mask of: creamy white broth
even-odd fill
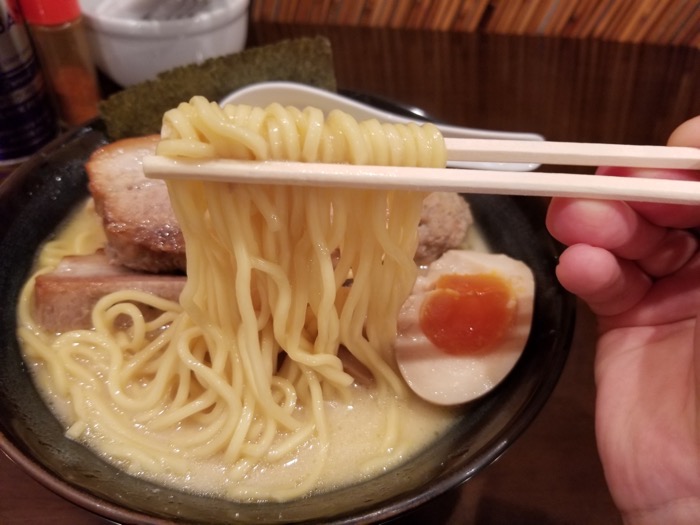
[[[123,445],[104,431],[104,405],[87,402],[86,407],[94,412],[87,419],[90,423],[78,422],[73,402],[61,393],[62,387],[52,369],[29,344],[24,344],[23,351],[37,387],[58,418],[66,427],[68,436],[80,441],[108,461],[133,474],[176,488],[240,500],[250,499],[264,499],[282,487],[295,484],[319,463],[321,448],[315,439],[308,440],[273,464],[261,462],[239,479],[237,469],[217,456],[206,459],[189,458],[186,451],[174,451],[183,459],[175,465],[164,463],[155,468],[144,463],[137,450],[125,451]],[[316,492],[354,483],[386,471],[422,450],[450,427],[461,412],[456,409],[441,408],[428,404],[409,394],[404,400],[397,401],[394,394],[356,385],[351,388],[349,401],[333,398],[324,402],[329,437],[327,454],[321,471],[311,490]],[[62,228],[56,239],[45,246],[38,259],[43,271],[56,264],[62,255],[91,253],[102,246],[104,239],[100,234],[101,223],[89,204]],[[385,447],[387,413],[398,421],[399,437],[393,447]],[[164,443],[170,442],[168,434],[143,430],[146,439]],[[112,404],[107,406],[111,413],[126,421],[131,415]],[[135,429],[142,428],[139,422],[131,422]],[[80,382],[69,378],[71,384]]]
[[[401,446],[391,450],[382,450],[385,418],[381,405],[387,401],[364,387],[354,387],[351,404],[328,402],[326,408],[330,429],[330,447],[323,469],[313,492],[321,492],[356,483],[389,470],[418,453],[450,428],[462,411],[437,407],[414,397],[400,404],[398,415],[400,422]],[[208,460],[193,460],[187,463],[187,472],[183,474],[172,473],[165,464],[160,474],[141,469],[137,459],[132,462],[111,454],[111,448],[119,445],[101,433],[99,428],[74,428],[75,419],[69,400],[55,393],[55,385],[44,363],[24,354],[39,392],[66,429],[68,434],[80,432],[74,438],[103,458],[129,473],[173,488],[238,500],[253,498],[261,491],[273,490],[277,487],[297,483],[316,463],[318,445],[312,441],[305,442],[293,455],[275,464],[260,463],[243,479],[237,480],[231,466],[215,458]],[[151,435],[153,440],[168,440],[168,435]]]

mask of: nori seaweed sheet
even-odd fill
[[[336,83],[330,42],[324,37],[305,37],[247,49],[241,52],[209,59],[202,63],[178,67],[159,74],[156,79],[137,84],[114,94],[100,104],[100,113],[106,125],[108,136],[113,140],[128,137],[159,133],[164,112],[198,94],[214,102],[232,91],[253,83],[278,80],[299,82],[335,91]]]

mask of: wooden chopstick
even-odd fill
[[[616,166],[685,169],[700,169],[700,149],[687,147],[650,146],[564,142],[450,138],[444,138],[449,161],[477,161],[520,162],[546,164],[589,166]]]
[[[700,204],[700,182],[664,179],[613,177],[556,173],[500,171],[496,170],[447,169],[339,164],[307,163],[280,161],[244,161],[223,159],[205,160],[174,159],[151,155],[143,160],[146,177],[167,179],[196,179],[225,182],[366,188],[403,189],[426,191],[450,191],[504,195],[559,196],[687,204]],[[700,149],[680,147],[639,146],[474,139],[447,139],[448,160],[545,163],[567,165],[618,165],[622,166],[685,169],[700,169]]]

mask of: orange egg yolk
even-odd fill
[[[516,303],[510,284],[497,275],[488,273],[469,275],[449,274],[439,277],[435,284],[435,289],[430,291],[422,303],[419,315],[420,328],[433,344],[448,353],[455,354],[467,354],[485,351],[492,347],[505,336],[513,321]]]

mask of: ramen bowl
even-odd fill
[[[286,502],[247,503],[230,501],[174,490],[124,473],[65,435],[64,430],[43,402],[23,362],[16,334],[16,306],[19,292],[30,271],[36,251],[77,204],[88,196],[84,163],[93,150],[108,142],[103,124],[98,120],[59,139],[11,175],[0,188],[0,328],[0,448],[31,476],[66,499],[107,518],[122,523],[348,523],[383,522],[407,515],[422,505],[471,479],[505,452],[535,418],[556,385],[567,356],[573,330],[574,300],[558,286],[553,273],[558,250],[544,228],[543,205],[539,199],[481,195],[466,195],[482,234],[494,250],[525,261],[533,270],[537,284],[533,326],[527,346],[512,372],[492,392],[465,406],[456,424],[422,451],[396,467],[377,476],[343,488]]]

